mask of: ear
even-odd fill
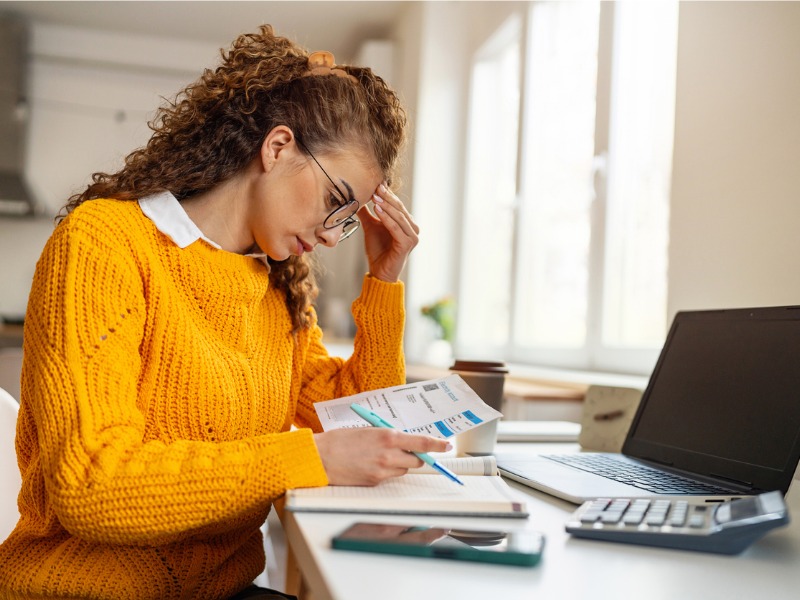
[[[265,172],[270,172],[280,158],[286,159],[286,155],[293,152],[286,152],[295,148],[296,144],[293,132],[290,128],[284,125],[279,125],[272,129],[265,137],[260,150],[260,155],[262,167]]]

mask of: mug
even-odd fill
[[[457,359],[450,368],[451,372],[458,374],[477,395],[489,406],[499,411],[502,407],[505,378],[508,370],[504,362],[486,361],[470,361]],[[494,453],[497,437],[497,423],[499,419],[495,419],[456,436],[455,441],[457,455],[484,455]]]

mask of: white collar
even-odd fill
[[[172,193],[168,191],[163,191],[158,193],[144,197],[138,200],[142,211],[155,225],[158,230],[166,235],[179,247],[183,249],[200,239],[218,249],[222,249],[220,245],[206,237],[192,220]],[[245,255],[247,256],[261,259],[267,265],[267,256],[263,253],[254,253]]]

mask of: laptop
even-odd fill
[[[497,454],[498,469],[504,476],[576,504],[599,497],[691,497],[692,501],[719,501],[776,490],[786,494],[800,459],[800,306],[741,309],[684,311],[676,315],[620,453],[581,453],[532,456]]]

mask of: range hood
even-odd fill
[[[24,175],[25,146],[29,111],[26,91],[28,44],[28,28],[25,21],[12,15],[0,13],[0,217],[13,216],[32,216],[38,213],[38,205],[28,185]]]

